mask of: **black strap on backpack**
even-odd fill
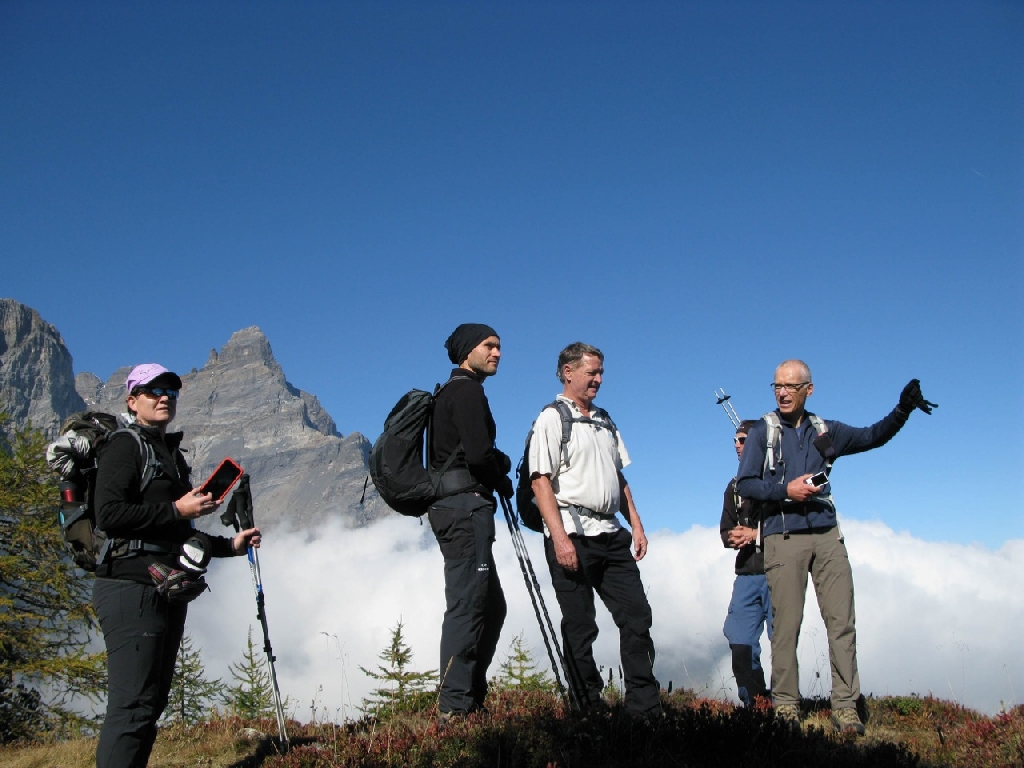
[[[468,469],[450,471],[451,466],[460,455],[464,458],[465,454],[461,440],[452,451],[439,470],[433,470],[430,466],[430,451],[433,444],[433,412],[434,406],[432,403],[425,432],[426,436],[426,460],[427,470],[433,479],[435,495],[440,498],[460,492],[478,484]],[[451,377],[443,384],[436,385],[432,396],[436,404],[436,399],[442,388],[451,383],[455,377]]]

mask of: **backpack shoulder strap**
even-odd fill
[[[573,420],[572,414],[568,404],[561,400],[557,399],[546,406],[545,409],[550,408],[557,410],[560,416],[562,428],[561,443],[562,459],[566,466],[570,466],[568,455],[567,446],[571,436]]]
[[[764,414],[762,418],[766,425],[766,450],[762,473],[770,472],[774,472],[776,461],[776,452],[781,449],[780,441],[781,429],[781,424],[778,415],[774,410]]]
[[[807,415],[810,421],[814,427],[818,435],[823,434],[827,432],[827,427],[822,419],[815,414],[808,412]]]
[[[142,437],[138,430],[132,426],[126,426],[111,433],[111,437],[120,433],[130,433],[139,447],[143,465],[140,487],[140,491],[144,492],[153,479],[159,475],[163,470],[162,466],[152,445]]]
[[[434,476],[439,488],[442,477],[450,468],[460,453],[464,454],[463,446],[461,441],[457,444],[439,470],[430,469],[429,453],[431,449],[433,437],[433,423],[434,405],[437,397],[441,390],[455,380],[455,376],[451,375],[444,383],[436,384],[431,396],[428,415],[425,429],[426,435],[427,454],[426,463],[428,473]]]
[[[562,435],[561,439],[562,459],[566,467],[570,466],[568,455],[567,446],[570,439],[573,423],[579,421],[586,423],[594,423],[598,426],[604,427],[606,426],[598,423],[592,418],[585,418],[575,419],[569,406],[565,401],[557,399],[544,408],[555,408],[559,413],[562,424]],[[618,440],[617,428],[608,413],[603,409],[595,406],[593,414],[607,421],[607,427],[611,432],[616,441]]]
[[[594,407],[594,415],[605,420],[607,423],[608,427],[616,441],[618,441],[618,432],[617,427],[612,419],[606,410],[599,407]]]
[[[808,412],[807,415],[809,419],[816,431],[817,435],[826,435],[828,431],[827,426],[823,420],[820,417],[813,413]],[[830,474],[834,460],[826,457],[826,474]],[[830,442],[826,443],[831,446]]]

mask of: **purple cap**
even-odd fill
[[[134,388],[146,385],[162,378],[167,386],[176,389],[180,389],[182,385],[180,377],[159,364],[153,363],[146,363],[134,367],[126,379],[126,389],[129,396]]]

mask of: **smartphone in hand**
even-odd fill
[[[815,487],[819,487],[822,486],[828,482],[828,475],[823,471],[821,471],[808,478],[805,482]]]
[[[202,494],[211,493],[215,502],[219,504],[238,480],[243,473],[242,467],[230,458],[226,457],[199,489]]]

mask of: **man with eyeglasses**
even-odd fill
[[[856,428],[837,421],[824,421],[804,409],[807,398],[813,393],[812,373],[802,360],[787,360],[777,367],[772,385],[778,408],[750,428],[738,471],[737,490],[741,496],[764,502],[762,513],[765,570],[773,606],[772,667],[772,690],[777,718],[799,725],[800,704],[797,644],[802,619],[808,572],[812,578],[819,607],[827,631],[832,679],[832,722],[837,731],[864,735],[864,727],[856,708],[861,695],[857,661],[853,578],[845,545],[839,528],[828,476],[834,459],[883,446],[901,429],[915,408],[929,414],[936,405],[924,399],[917,378],[907,383],[893,412],[868,428]],[[772,451],[768,451],[769,425],[777,424],[780,434],[774,435]]]
[[[770,594],[765,576],[763,551],[758,541],[760,515],[758,502],[738,495],[735,476],[726,487],[720,524],[720,534],[725,547],[737,550],[733,590],[723,631],[729,643],[732,654],[732,667],[739,697],[745,706],[752,706],[758,696],[767,697],[768,693],[760,657],[760,638],[766,625],[770,641],[772,637]],[[737,428],[734,443],[738,461],[742,456],[747,436],[755,421],[743,420]]]

